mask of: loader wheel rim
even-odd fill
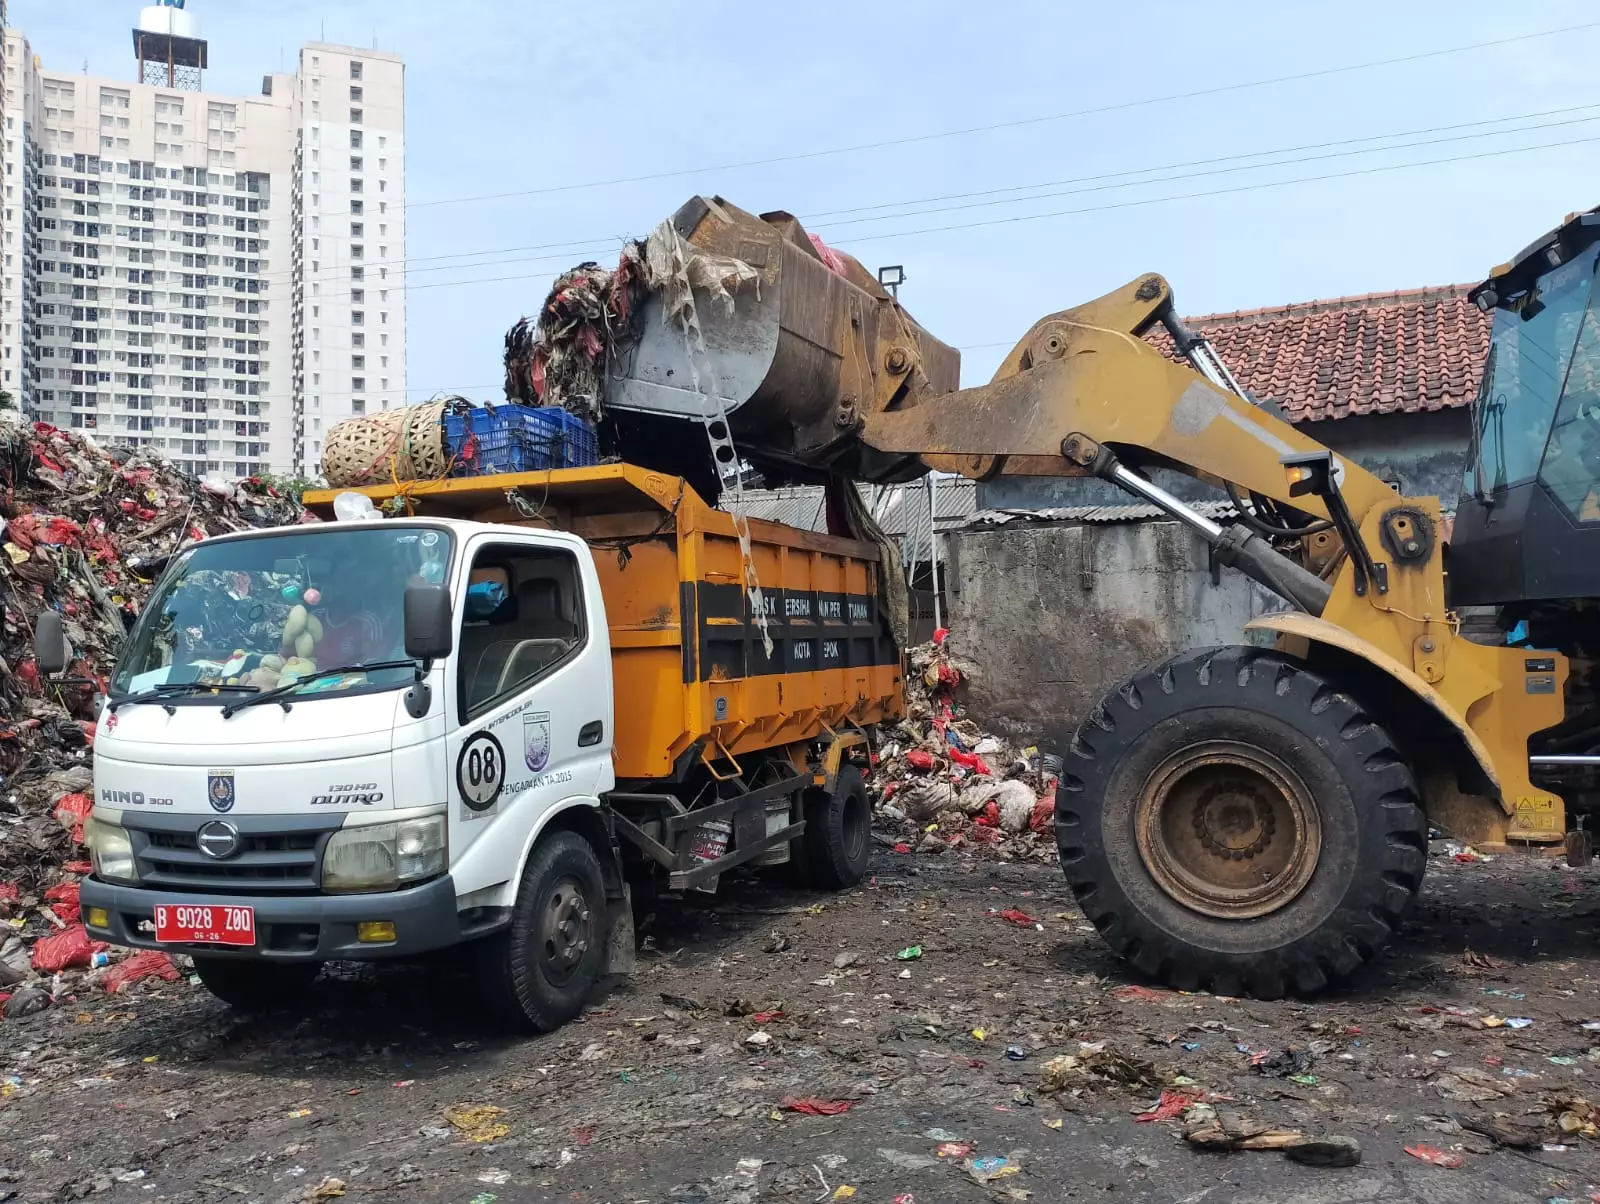
[[[1307,886],[1317,868],[1322,842],[1320,819],[1314,796],[1295,772],[1280,759],[1261,748],[1235,741],[1217,740],[1190,745],[1172,754],[1147,778],[1136,805],[1134,820],[1139,854],[1156,884],[1178,903],[1207,916],[1241,920],[1257,918],[1286,906]]]
[[[562,877],[548,886],[540,916],[537,951],[546,981],[559,985],[571,979],[583,962],[590,941],[590,906],[582,884],[573,877]]]

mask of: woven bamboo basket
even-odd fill
[[[330,429],[323,448],[322,475],[331,488],[355,487],[393,481],[429,480],[445,477],[450,461],[445,441],[443,420],[445,402],[432,403],[352,418],[337,424]]]

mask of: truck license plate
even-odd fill
[[[254,911],[250,906],[156,905],[154,909],[155,936],[158,942],[215,944],[252,947],[255,943]]]

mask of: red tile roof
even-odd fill
[[[1292,422],[1338,419],[1354,415],[1423,412],[1466,407],[1475,396],[1488,348],[1490,318],[1466,300],[1469,284],[1316,301],[1271,308],[1187,318],[1190,327],[1204,334],[1241,383],[1256,397],[1279,402]],[[1171,342],[1163,332],[1153,337],[1170,356]]]

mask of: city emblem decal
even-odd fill
[[[551,716],[549,712],[525,713],[523,719],[525,763],[530,771],[536,774],[541,773],[548,765],[551,749]]]
[[[231,811],[235,803],[236,793],[234,770],[208,771],[207,786],[207,798],[210,805],[216,812],[225,813]]]

